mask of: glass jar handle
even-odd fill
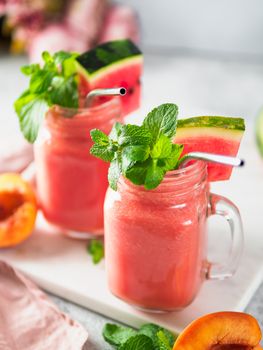
[[[242,223],[238,208],[229,200],[222,196],[210,193],[209,208],[210,206],[209,215],[219,215],[224,217],[227,221],[229,223],[231,236],[231,247],[230,252],[228,258],[225,263],[210,263],[207,272],[206,277],[207,279],[222,280],[233,276],[233,275],[237,269],[242,255],[244,243],[244,239]]]

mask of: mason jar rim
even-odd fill
[[[110,100],[98,105],[93,107],[81,108],[72,108],[64,107],[57,105],[52,106],[47,112],[45,120],[44,125],[55,134],[56,133],[61,137],[69,137],[71,138],[76,136],[76,132],[82,137],[86,138],[86,134],[87,130],[94,128],[101,128],[112,119],[121,120],[121,102],[119,97],[111,97]]]
[[[165,179],[171,178],[182,174],[185,175],[189,174],[190,172],[190,175],[194,175],[196,173],[200,171],[199,167],[200,169],[200,166],[202,171],[206,166],[208,164],[204,161],[200,160],[192,160],[194,161],[190,164],[180,168],[167,172],[165,176]],[[193,172],[194,174],[192,174]]]
[[[112,104],[116,102],[114,101],[120,101],[120,100],[119,96],[113,96],[108,98],[110,99],[106,101],[94,106],[80,107],[74,108],[76,107],[64,107],[56,104],[50,108],[55,108],[56,110],[69,112],[69,114],[74,112],[74,114],[80,114],[88,111],[92,111],[96,112],[102,109],[104,109],[111,105]]]

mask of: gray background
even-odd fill
[[[225,53],[237,56],[263,57],[263,0],[162,0],[124,0],[116,2],[130,5],[137,10],[141,21],[143,36],[143,43],[146,48],[153,50],[163,49],[175,51],[179,49],[206,51],[219,54],[221,55]]]

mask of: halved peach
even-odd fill
[[[0,175],[0,247],[9,247],[18,244],[24,240],[32,233],[36,219],[37,207],[36,197],[33,190],[30,185],[17,174],[9,173]]]
[[[261,339],[261,331],[257,320],[249,314],[237,312],[217,312],[202,317],[192,322],[178,337],[174,345],[173,350],[227,350],[229,349],[250,350],[258,346]]]

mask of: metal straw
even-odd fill
[[[120,88],[116,88],[98,89],[92,90],[91,93],[90,91],[86,97],[85,107],[86,106],[87,107],[91,106],[92,102],[93,102],[94,98],[101,96],[115,96],[117,95],[122,96],[126,95],[126,89],[122,87],[118,87]]]
[[[183,156],[179,162],[179,166],[180,168],[185,167],[188,162],[192,160],[201,160],[209,162],[217,163],[230,166],[239,167],[243,166],[245,164],[244,160],[240,159],[240,158],[221,155],[202,152],[191,152]]]

